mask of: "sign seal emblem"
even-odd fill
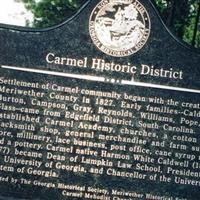
[[[137,0],[103,0],[99,2],[92,12],[90,17],[89,28],[90,35],[95,45],[103,52],[109,55],[116,57],[121,57],[128,56],[135,53],[143,47],[147,41],[150,33],[150,19],[148,14],[144,6]]]

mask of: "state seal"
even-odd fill
[[[89,23],[89,30],[92,40],[97,47],[103,52],[109,55],[116,57],[121,57],[128,56],[135,53],[143,47],[147,41],[149,37],[150,31],[150,19],[146,9],[138,0],[101,0],[97,5],[92,12]]]

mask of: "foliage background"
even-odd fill
[[[154,0],[157,5],[166,24],[177,36],[193,46],[200,48],[200,0]]]
[[[176,35],[181,39],[193,46],[200,48],[200,0],[153,0],[156,5],[161,13],[162,17],[166,24],[172,31]],[[32,25],[27,20],[27,26],[31,26],[37,28],[42,28],[51,26],[59,23],[65,20],[73,14],[80,6],[86,2],[86,0],[15,0],[24,3],[26,8],[31,11],[34,15],[34,20]]]

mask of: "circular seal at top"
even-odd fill
[[[142,48],[145,44],[149,36],[150,32],[150,19],[148,14],[144,6],[137,0],[103,0],[99,2],[92,12],[90,17],[89,28],[90,35],[95,45],[103,52],[109,55],[117,57],[121,57],[128,56],[135,53]]]

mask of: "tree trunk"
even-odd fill
[[[169,1],[169,11],[167,19],[167,25],[170,27],[174,26],[173,25],[174,20],[175,6],[175,2],[176,1],[172,0],[171,3]]]
[[[194,32],[192,42],[192,46],[195,46],[196,42],[196,39],[198,30],[198,26],[200,18],[200,4],[199,2],[198,9],[198,10],[195,22]]]

